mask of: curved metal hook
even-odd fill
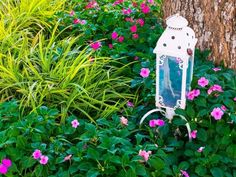
[[[147,112],[142,118],[140,122],[141,125],[143,121],[151,114],[155,112],[161,112],[163,114],[164,112],[164,114],[166,113],[162,110],[157,108],[158,109],[154,109]]]

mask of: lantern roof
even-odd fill
[[[193,30],[189,27],[188,26],[188,21],[183,17],[178,14],[175,14],[175,15],[168,17],[166,21],[167,25],[167,27],[157,42],[155,49],[154,48],[154,53],[161,55],[166,55],[175,57],[179,57],[183,59],[189,58],[190,57],[189,53],[193,53],[197,40],[195,37],[195,34]],[[191,51],[191,52],[188,51],[192,50]]]

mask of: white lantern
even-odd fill
[[[153,52],[156,54],[156,95],[155,99],[156,103],[156,109],[150,111],[143,116],[140,123],[142,123],[147,116],[154,112],[161,111],[171,122],[171,120],[175,114],[174,110],[177,108],[181,108],[184,109],[186,104],[186,95],[190,90],[190,86],[192,78],[193,71],[194,57],[194,50],[197,40],[194,31],[188,26],[188,21],[177,13],[166,20],[167,27],[159,39]],[[190,137],[190,128],[188,124],[186,124],[189,132]],[[165,108],[165,112],[163,109],[160,108]],[[186,120],[182,115],[181,117]]]

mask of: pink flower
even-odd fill
[[[201,77],[198,81],[198,85],[202,87],[206,87],[204,86],[208,85],[209,81],[204,77]]]
[[[222,87],[219,85],[216,84],[212,86],[208,89],[207,93],[208,91],[208,94],[210,94],[214,91],[223,92]]]
[[[107,45],[110,47],[108,48],[113,48],[113,45],[111,44]]]
[[[90,47],[94,49],[92,50],[96,50],[95,51],[99,49],[101,46],[101,42],[95,42],[91,44],[90,43]]]
[[[201,152],[206,148],[204,147],[199,147],[197,151],[197,152]]]
[[[188,171],[180,170],[182,175],[185,177],[189,177],[189,174],[186,172]]]
[[[221,70],[221,68],[220,68],[211,68],[216,72]]]
[[[8,168],[12,165],[12,163],[10,159],[3,159],[2,162],[2,164]]]
[[[137,32],[137,27],[138,26],[134,25],[130,27],[130,31],[133,33]]]
[[[200,90],[199,89],[195,89],[187,93],[187,97],[189,100],[193,100],[194,98],[199,96],[200,94]]]
[[[232,100],[236,101],[236,97]]]
[[[111,35],[112,39],[116,39],[118,37],[118,33],[117,32],[113,32]]]
[[[0,165],[0,174],[6,174],[8,170],[8,169],[5,165],[1,164]]]
[[[128,9],[122,9],[122,11],[124,15],[128,15],[132,13],[132,11],[129,7]]]
[[[131,18],[127,18],[129,17],[125,18],[125,21],[129,22],[133,22],[135,21]]]
[[[136,56],[135,55],[134,60],[138,60],[139,58],[140,57]]]
[[[79,125],[79,123],[77,119],[73,120],[71,123],[73,128],[77,128]]]
[[[67,156],[64,158],[64,161],[67,161],[71,159],[72,155],[71,154]]]
[[[120,123],[123,125],[127,126],[128,124],[128,119],[126,119],[123,115],[120,119]]]
[[[46,156],[42,155],[40,158],[40,164],[45,165],[48,163],[48,156]]]
[[[150,72],[151,71],[147,68],[142,68],[140,72],[140,74],[143,78],[147,78],[149,76]]]
[[[134,107],[134,104],[132,102],[128,101],[127,104],[128,107]]]
[[[225,111],[228,109],[223,105],[222,104],[221,108],[224,112]]]
[[[85,8],[88,9],[93,8],[98,5],[96,1],[92,1],[90,2],[89,2]]]
[[[124,38],[125,37],[121,36],[118,38],[118,42],[121,42],[119,43],[123,42]]]
[[[198,89],[194,89],[193,92],[194,93],[194,97],[198,97],[200,94],[200,90]]]
[[[149,0],[147,1],[151,4],[154,4],[154,0]]]
[[[191,133],[191,136],[194,140],[197,136],[197,130],[193,130]]]
[[[141,18],[139,19],[137,19],[137,24],[138,22],[141,27],[144,26],[144,22],[145,23],[143,19]]]
[[[155,119],[157,120],[154,119],[149,121],[149,125],[150,127],[163,126],[165,125],[165,122],[164,121],[160,119]]]
[[[213,116],[215,120],[220,120],[222,117],[224,113],[218,106],[216,109],[215,107],[211,113],[211,116]]]
[[[87,23],[87,21],[85,20],[81,20],[80,23],[81,24],[83,25]]]
[[[75,14],[75,13],[72,9],[69,14],[70,16],[74,16]]]
[[[75,19],[74,18],[73,23],[76,24],[80,23],[80,19]]]
[[[34,159],[37,159],[41,157],[41,155],[42,155],[40,150],[36,149],[33,153],[32,155]]]
[[[139,35],[137,34],[133,34],[133,38],[135,39],[139,38]]]
[[[144,14],[146,14],[150,12],[150,10],[149,6],[145,5],[143,5],[141,9]]]
[[[124,0],[116,0],[113,4],[113,6],[117,5],[124,2]]]
[[[139,156],[141,156],[144,160],[146,163],[148,161],[149,157],[152,152],[150,151],[148,151],[148,152],[144,150],[140,150],[139,152]]]

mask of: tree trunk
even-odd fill
[[[225,66],[227,67],[236,69],[236,0],[164,0],[163,5],[163,10],[165,18],[176,13],[179,13],[189,21],[189,26],[193,28],[196,34],[197,39],[198,37],[197,47],[202,50],[206,49],[210,49],[212,53],[209,59],[213,60],[217,64],[223,61]]]

